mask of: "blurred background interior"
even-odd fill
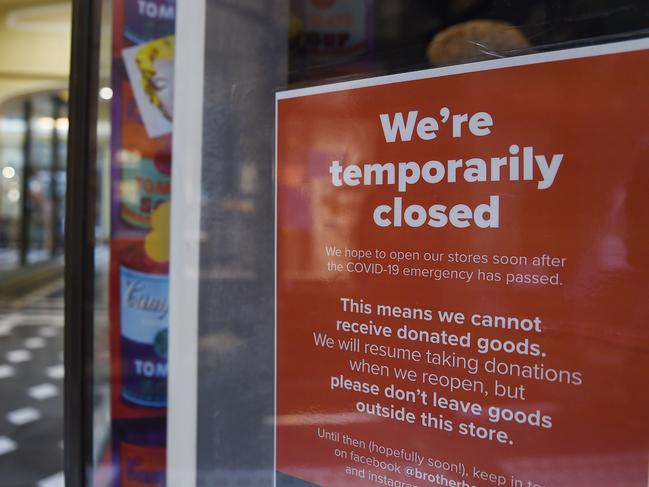
[[[68,131],[68,73],[70,62],[71,2],[56,0],[0,0],[0,486],[63,486],[62,461],[63,351],[63,255],[66,181],[66,147]],[[590,39],[621,39],[647,34],[640,31],[647,25],[646,1],[594,0],[569,0],[513,2],[508,0],[447,0],[443,1],[351,0],[337,3],[354,5],[340,27],[323,24],[320,17],[305,15],[305,5],[312,0],[292,0],[288,33],[283,31],[289,45],[288,87],[412,70],[517,53],[587,44]],[[110,211],[110,130],[111,0],[103,0],[97,161],[96,294],[95,310],[96,410],[94,438],[97,465],[102,464],[109,440],[107,278]],[[476,19],[502,20],[508,23],[465,24]],[[98,468],[97,484],[109,484],[110,471],[103,478]],[[449,40],[466,39],[461,50]],[[357,9],[360,21],[348,25]],[[241,213],[249,211],[249,206],[241,206]],[[212,0],[213,4],[234,4]],[[345,49],[355,42],[357,49]]]

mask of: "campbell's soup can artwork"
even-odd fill
[[[168,276],[140,272],[122,266],[120,270],[121,302],[121,317],[122,375],[122,395],[125,400],[139,405],[159,407],[166,407],[167,347],[168,319]]]
[[[123,399],[133,404],[150,407],[165,407],[167,402],[167,385],[168,303],[169,287],[168,264],[168,220],[169,204],[165,203],[159,206],[152,214],[152,229],[143,242],[131,245],[123,252],[119,271],[120,289],[120,302],[122,390],[121,395]]]
[[[151,225],[151,217],[152,213],[158,205],[169,201],[170,193],[170,164],[168,157],[157,157],[153,160],[143,159],[138,159],[133,163],[129,163],[128,157],[124,157],[122,169],[121,200],[121,216],[124,221],[136,228],[148,229]]]

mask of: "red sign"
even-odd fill
[[[546,487],[647,486],[649,450],[648,326],[649,249],[649,95],[649,42],[643,40],[406,74],[278,93],[277,100],[277,279],[276,462],[279,486],[289,478],[327,486],[542,486]]]

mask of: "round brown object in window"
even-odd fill
[[[436,34],[427,48],[427,57],[432,66],[441,66],[508,56],[513,51],[530,47],[530,43],[523,33],[517,28],[505,21],[483,20],[475,20],[454,25]]]

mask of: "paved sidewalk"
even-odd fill
[[[0,304],[0,487],[20,487],[27,486],[50,487],[63,486],[63,451],[62,446],[63,426],[62,422],[63,410],[63,282],[57,282],[14,302]]]

